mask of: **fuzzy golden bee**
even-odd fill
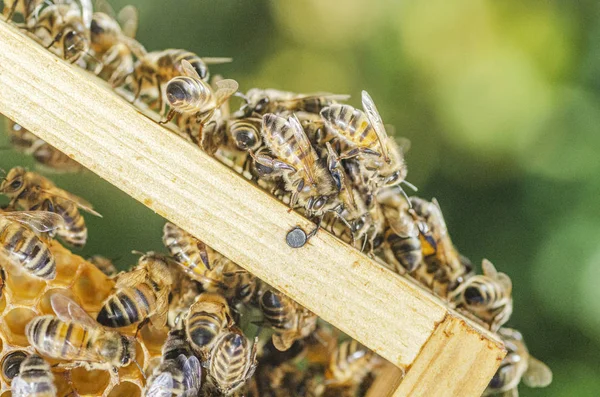
[[[154,252],[150,252],[140,257],[137,265],[132,271],[120,274],[117,278],[115,290],[105,301],[97,317],[97,321],[102,325],[113,328],[124,327],[138,323],[138,329],[148,322],[155,328],[161,328],[166,324],[168,308],[168,298],[171,287],[174,281],[169,258]]]
[[[164,225],[162,241],[165,246],[170,252],[185,273],[195,280],[200,281],[210,267],[210,260],[209,255],[212,250],[201,241],[197,239],[182,229],[169,222]]]
[[[194,350],[203,360],[207,360],[210,350],[220,335],[234,324],[230,312],[229,306],[225,298],[219,294],[209,293],[202,293],[190,308],[185,320],[185,329],[188,340]]]
[[[483,275],[476,275],[469,278],[458,286],[452,293],[450,297],[451,301],[459,308],[463,308],[488,325],[492,331],[498,330],[502,325],[508,321],[513,311],[512,288],[512,283],[509,277],[505,274],[497,271],[492,263],[485,258],[482,263]]]
[[[138,99],[145,88],[149,87],[156,90],[155,93],[158,99],[158,109],[163,115],[163,85],[176,77],[185,75],[185,71],[182,64],[183,60],[187,61],[192,67],[200,78],[206,81],[209,77],[208,65],[230,62],[231,58],[201,58],[195,54],[182,49],[166,49],[166,50],[150,52],[141,55],[135,63],[133,73],[131,74],[132,86],[134,93],[134,102]]]
[[[329,363],[325,374],[326,382],[329,387],[358,387],[366,376],[374,367],[378,358],[374,353],[355,340],[351,339],[342,342],[335,348],[331,354]]]
[[[5,195],[11,200],[9,207],[14,208],[19,207],[28,211],[34,211],[39,210],[57,213],[64,219],[63,226],[57,229],[58,236],[71,245],[78,247],[85,245],[88,233],[84,218],[80,213],[79,208],[94,215],[101,216],[93,210],[92,205],[83,199],[55,186],[50,180],[35,172],[27,171],[22,167],[14,167],[8,173],[0,185],[0,193]]]
[[[261,295],[260,302],[260,307],[266,321],[274,330],[272,337],[273,344],[279,350],[285,351],[290,348],[295,341],[301,339],[305,338],[315,330],[317,323],[317,317],[312,313],[295,302],[283,294],[273,290],[268,290]]]
[[[41,166],[55,172],[77,172],[84,169],[81,165],[67,155],[56,149],[52,146],[18,124],[7,118],[6,127],[12,146],[19,151],[32,156]]]
[[[129,74],[133,73],[134,65],[134,54],[141,56],[146,53],[145,49],[134,39],[138,25],[138,13],[136,8],[132,6],[125,6],[115,18],[114,10],[104,1],[97,1],[96,6],[98,10],[93,14],[90,29],[91,50],[100,63],[99,68],[91,68],[98,74],[105,79],[113,86],[120,86]]]
[[[186,341],[184,331],[179,329],[170,331],[162,349],[161,363],[154,370],[152,376],[148,379],[144,395],[149,396],[173,396],[177,397],[184,396],[196,396],[200,390],[201,382],[201,366],[199,361],[193,354]]]
[[[552,381],[552,372],[548,366],[531,356],[524,342],[522,334],[517,330],[506,328],[500,328],[498,333],[504,343],[507,353],[500,366],[482,396],[500,395],[518,397],[518,392],[517,387],[521,381],[530,387],[547,387]]]
[[[18,375],[11,381],[11,388],[12,396],[17,397],[55,397],[57,394],[57,390],[54,384],[54,375],[52,374],[50,365],[41,357],[35,354],[32,354],[24,359],[20,364]]]
[[[26,22],[27,29],[31,32],[48,48],[62,58],[70,62],[75,62],[88,52],[90,44],[90,39],[89,35],[93,11],[91,0],[68,0],[53,2],[41,2],[29,17]]]
[[[230,395],[240,388],[251,378],[255,371],[257,366],[256,356],[257,354],[257,337],[254,341],[252,347],[249,346],[250,342],[238,327],[233,327],[229,330],[221,334],[214,343],[210,353],[208,364],[209,376],[212,383],[220,393],[226,396]]]
[[[17,272],[22,270],[35,277],[46,280],[53,280],[56,275],[56,261],[47,244],[45,234],[50,234],[63,225],[63,218],[57,214],[45,211],[19,211],[17,212],[0,212],[0,249],[12,265],[8,270]]]
[[[82,308],[69,298],[60,294],[54,294],[51,298],[51,304],[56,316],[48,315],[36,317],[27,324],[25,333],[30,344],[40,353],[44,356],[61,360],[71,360],[64,366],[82,365],[90,369],[94,368],[111,369],[111,376],[117,377],[117,369],[126,366],[135,361],[135,341],[114,331],[105,329],[86,313]]]

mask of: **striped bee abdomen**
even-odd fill
[[[97,321],[104,326],[116,328],[128,326],[139,322],[149,317],[152,313],[156,305],[156,296],[152,287],[146,283],[143,283],[134,288],[128,288],[120,289],[114,294],[107,299],[97,317]]]

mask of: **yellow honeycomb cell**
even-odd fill
[[[39,315],[54,314],[50,302],[50,297],[54,294],[62,294],[71,298],[94,317],[114,287],[114,281],[105,275],[92,264],[73,254],[57,242],[53,242],[50,248],[56,259],[57,265],[57,279],[48,282],[34,278],[7,263],[6,259],[0,254],[0,266],[5,270],[6,280],[0,299],[0,365],[10,353],[21,350],[29,354],[36,352],[28,343],[24,333],[25,327],[30,320]],[[98,396],[141,396],[145,380],[137,365],[132,364],[119,370],[119,383],[115,384],[108,370],[88,369],[81,367],[70,369],[59,366],[53,367],[57,396],[75,395]],[[159,359],[161,346],[166,337],[166,330],[157,332],[139,332],[136,361],[147,372],[148,362],[156,363]],[[0,396],[10,396],[10,380],[0,376]],[[132,337],[136,330],[135,326],[122,331]],[[51,366],[65,362],[45,357]]]

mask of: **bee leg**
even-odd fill
[[[6,18],[6,21],[11,21],[15,13],[18,2],[17,0],[13,0],[13,4],[11,5],[10,10]],[[5,8],[4,12],[6,10],[6,6]]]
[[[368,148],[360,147],[351,150],[343,154],[342,154],[338,157],[339,161],[352,158],[357,156],[361,154],[366,154],[381,157],[381,153],[372,150]]]
[[[172,120],[176,113],[175,109],[170,109],[165,119],[162,120],[158,122],[158,124],[163,125],[167,124],[168,123]],[[162,112],[161,113],[162,115]]]
[[[166,110],[166,105],[163,100],[163,98],[162,87],[160,78],[156,75],[156,85],[158,92],[158,105],[159,113],[160,115],[164,115]]]
[[[150,319],[148,318],[146,318],[138,324],[134,337],[137,341],[138,338],[138,335],[142,328],[150,322]]]
[[[312,231],[307,234],[307,238],[306,239],[307,241],[315,235],[316,235],[318,231],[321,227],[322,219],[323,221],[323,216],[320,216],[317,222],[316,223],[316,227]]]

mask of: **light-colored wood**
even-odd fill
[[[482,339],[481,335],[468,325],[464,319],[449,314],[425,345],[413,364],[404,377],[394,396],[426,397],[433,396],[480,396],[489,382],[505,355],[498,347],[497,342]]]
[[[285,242],[286,233],[295,225],[311,231],[313,224],[249,183],[230,169],[142,115],[93,76],[59,59],[3,21],[0,25],[0,111],[169,220],[177,224],[367,346],[397,366],[410,366],[448,312],[444,304],[408,281],[389,271],[326,232],[319,232],[304,248],[290,249]],[[472,363],[474,375],[482,368],[493,366],[502,350],[494,335],[465,326],[454,337],[462,341],[461,333],[472,332],[479,340],[481,352]],[[485,383],[482,376],[473,376],[479,388]],[[449,385],[454,381],[443,373],[442,377]]]

